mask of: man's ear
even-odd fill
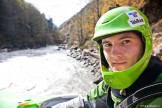
[[[101,55],[100,53],[101,58],[100,56],[101,60],[101,64],[105,66],[107,69],[109,67],[108,63],[103,53],[103,48],[101,48],[101,53],[100,51]]]

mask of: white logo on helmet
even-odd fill
[[[145,22],[142,16],[140,16],[140,15],[137,11],[133,10],[135,11],[130,11],[125,14],[127,14],[129,18],[128,22],[130,26],[134,27],[145,24]]]

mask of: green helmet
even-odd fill
[[[129,6],[124,6],[122,7],[114,8],[103,15],[98,21],[96,25],[95,30],[94,36],[92,39],[95,41],[97,41],[99,49],[100,55],[100,64],[102,72],[102,75],[104,80],[110,87],[118,89],[123,89],[127,88],[133,84],[138,78],[146,68],[150,60],[152,52],[152,34],[151,29],[149,25],[148,19],[146,17],[141,11],[136,8]],[[106,66],[105,64],[106,60],[103,54],[103,51],[101,46],[100,43],[103,38],[108,37],[113,34],[124,32],[126,32],[127,31],[137,31],[141,33],[143,38],[144,38],[144,42],[145,50],[143,55],[141,59],[135,64],[129,68],[120,72],[113,72],[109,71],[109,66]]]

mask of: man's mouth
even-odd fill
[[[112,66],[114,67],[117,66],[121,66],[127,63],[125,62],[112,62]]]

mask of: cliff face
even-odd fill
[[[160,54],[160,49],[162,49],[160,44],[162,41],[162,1],[160,0],[93,0],[93,1],[83,8],[80,12],[75,15],[70,19],[64,23],[59,27],[59,31],[63,33],[65,36],[66,42],[68,42],[68,44],[74,44],[74,42],[77,42],[79,45],[88,47],[93,45],[93,44],[90,40],[93,35],[95,25],[100,16],[110,9],[109,8],[114,6],[117,4],[119,4],[121,6],[125,6],[127,5],[132,6],[138,8],[148,17],[150,24],[152,28],[153,34],[153,42],[154,52]]]

